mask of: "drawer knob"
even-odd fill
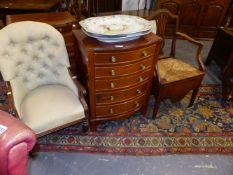
[[[76,24],[72,24],[72,26],[73,28],[77,28],[77,25]]]
[[[114,100],[114,96],[110,96],[110,100],[113,101]]]
[[[115,84],[112,82],[111,81],[110,86],[111,88],[115,88]]]
[[[61,28],[59,28],[59,31],[62,32],[64,30]]]
[[[143,81],[143,78],[142,77],[138,77],[138,81],[141,82]]]
[[[139,103],[137,101],[135,104],[136,107],[139,107]]]
[[[145,70],[146,66],[143,64],[140,65],[141,69],[141,70]]]
[[[139,89],[137,89],[137,93],[140,94],[141,94],[141,90]]]
[[[111,75],[113,76],[117,75],[116,74],[115,70],[111,70]]]
[[[116,62],[116,58],[117,57],[113,56],[112,55],[111,60],[114,64]]]
[[[144,57],[147,57],[148,56],[147,52],[144,51],[143,54]]]
[[[110,108],[109,111],[110,114],[113,114],[114,112],[112,108]]]

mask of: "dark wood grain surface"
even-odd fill
[[[60,0],[25,0],[1,0],[0,3],[0,9],[5,9],[10,10],[8,9],[23,10],[49,10],[60,3]]]

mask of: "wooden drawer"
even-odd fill
[[[148,82],[145,82],[145,83],[139,86],[134,87],[129,89],[129,88],[122,90],[116,91],[118,92],[113,92],[97,93],[96,96],[96,104],[99,105],[115,103],[121,102],[129,100],[138,96],[144,95],[147,91],[149,87],[148,84]]]
[[[142,72],[149,69],[153,66],[153,57],[148,57],[148,59],[146,59],[134,64],[129,64],[121,66],[101,67],[95,67],[95,77],[96,79],[100,78],[104,78],[104,77],[108,78],[109,77],[122,76],[126,76],[128,75],[137,73]]]
[[[140,103],[141,104],[145,103],[145,96],[143,95],[139,97],[129,101],[122,103],[110,105],[96,106],[96,118],[100,118],[103,117],[116,115],[128,112],[133,110],[137,110],[141,107]]]
[[[131,76],[124,77],[116,79],[109,79],[97,80],[95,81],[95,85],[96,91],[113,90],[125,88],[128,88],[136,85],[139,84],[143,83],[147,81],[151,78],[152,72],[151,74],[151,70],[149,70],[142,73]]]
[[[97,65],[105,65],[103,66],[109,65],[113,65],[120,64],[124,63],[124,64],[137,61],[141,59],[144,59],[151,56],[155,54],[155,45],[153,45],[145,48],[132,51],[124,52],[103,53],[96,53],[95,55],[94,64]]]

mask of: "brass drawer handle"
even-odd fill
[[[110,100],[113,101],[114,100],[114,96],[110,96]]]
[[[148,56],[147,52],[144,51],[143,54],[144,57],[147,57]]]
[[[113,76],[117,75],[116,74],[115,70],[111,70],[111,75]]]
[[[140,94],[141,94],[141,90],[139,89],[137,89],[137,93]]]
[[[115,88],[115,84],[112,82],[111,81],[110,86],[111,88]]]
[[[138,81],[141,82],[143,81],[143,78],[142,77],[138,77]]]
[[[137,101],[135,104],[136,107],[139,107],[139,103]]]
[[[140,65],[141,69],[141,70],[145,70],[146,66],[143,64]]]
[[[110,108],[109,111],[110,114],[113,114],[114,112],[112,108]]]
[[[117,57],[113,56],[112,55],[111,60],[114,64],[116,62],[116,58]]]

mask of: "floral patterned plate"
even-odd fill
[[[89,33],[96,35],[112,36],[117,35],[126,35],[143,32],[151,30],[152,26],[150,22],[142,18],[137,16],[123,15],[112,15],[110,16],[106,16],[94,17],[88,18],[79,22],[79,23],[84,30]]]
[[[93,38],[95,38],[100,41],[103,42],[111,43],[112,42],[120,42],[133,40],[137,39],[142,36],[146,35],[151,32],[149,31],[142,32],[135,34],[128,35],[122,36],[124,35],[114,36],[107,36],[101,35],[103,36],[93,34],[88,32],[86,32],[82,27],[83,32],[88,36],[89,36]]]

